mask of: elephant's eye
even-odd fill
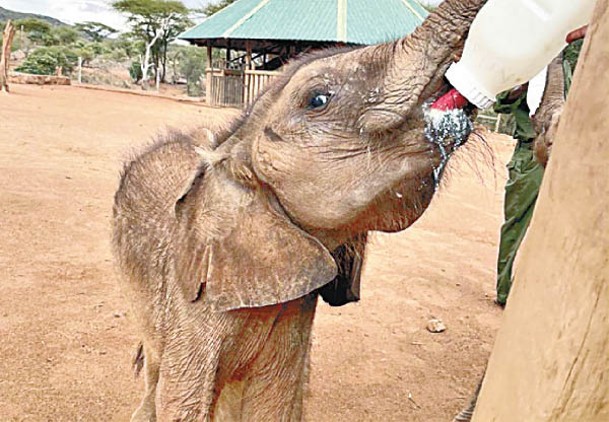
[[[311,96],[308,103],[307,108],[311,110],[320,110],[326,107],[330,100],[332,94],[330,92],[326,93],[316,93]]]

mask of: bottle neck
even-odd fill
[[[495,101],[494,95],[479,85],[475,78],[461,62],[458,62],[451,65],[446,74],[446,77],[453,87],[464,97],[471,103],[480,109],[485,109],[491,107]]]

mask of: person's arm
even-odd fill
[[[494,110],[496,113],[509,114],[513,113],[515,109],[519,107],[522,100],[526,98],[523,94],[525,94],[527,90],[528,84],[524,84],[516,87],[510,90],[503,92],[496,96],[496,101],[494,105]]]

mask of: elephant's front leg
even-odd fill
[[[311,345],[311,332],[317,299],[317,295],[311,295],[284,305],[262,350],[247,372],[242,402],[242,421],[301,421],[303,416],[303,393],[308,377],[309,354]]]
[[[157,399],[156,412],[158,421],[207,421],[211,420],[212,405],[214,401],[216,382],[216,376],[219,359],[219,341],[210,340],[202,347],[191,347],[195,342],[190,343],[182,337],[173,345],[168,345],[164,351],[160,367],[160,374],[157,389]]]
[[[131,422],[156,422],[156,406],[155,402],[157,385],[159,377],[159,365],[160,367],[159,353],[155,348],[148,346],[144,343],[138,351],[138,358],[144,358],[144,370],[146,391],[143,399],[140,405],[131,418]]]

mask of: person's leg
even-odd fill
[[[533,214],[534,206],[536,201],[543,176],[543,167],[535,161],[533,150],[527,145],[523,146],[519,145],[516,148],[512,159],[508,165],[509,171],[509,179],[506,185],[506,190],[504,210],[505,214],[505,222],[502,227],[499,250],[497,272],[497,303],[505,305],[512,282],[512,268],[519,247],[524,237]]]

